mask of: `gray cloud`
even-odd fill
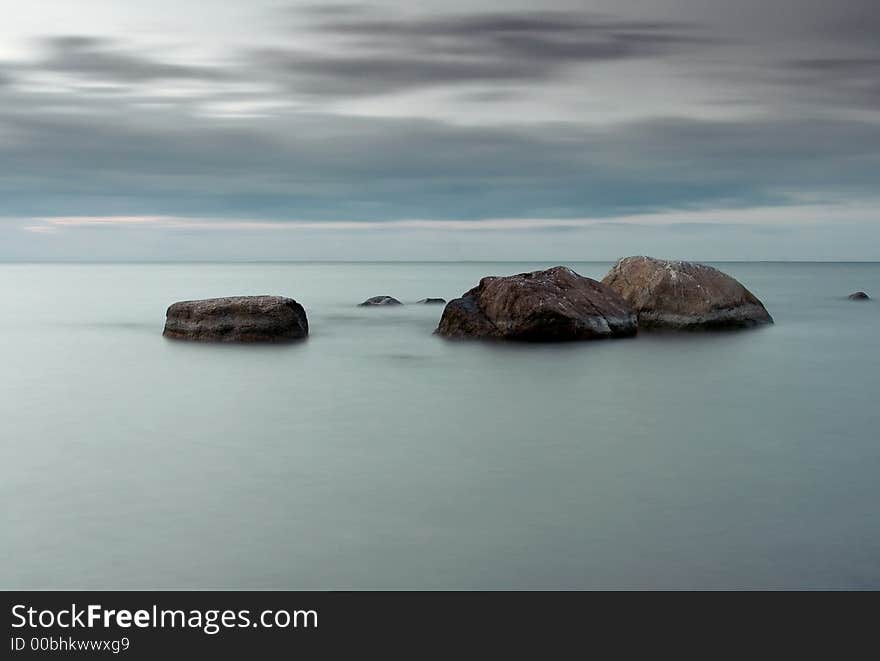
[[[873,57],[805,58],[793,62],[788,72],[788,83],[808,87],[815,96],[824,95],[826,100],[842,105],[860,104],[880,109],[880,55]]]
[[[873,0],[845,0],[841,2],[831,4],[817,0],[811,0],[810,12],[816,32],[834,39],[838,39],[844,44],[853,44],[864,43],[876,51],[878,47],[877,34],[880,29],[880,14],[877,10],[877,3]]]
[[[43,39],[41,49],[0,66],[0,193],[3,216],[162,214],[232,218],[390,220],[407,218],[474,219],[498,217],[564,218],[686,209],[790,204],[793,192],[836,199],[872,199],[880,183],[880,134],[869,110],[876,108],[880,53],[837,8],[832,30],[820,31],[820,4],[789,34],[787,12],[776,11],[747,50],[725,20],[711,21],[705,0],[690,0],[702,8],[691,25],[675,18],[693,14],[669,5],[660,19],[636,20],[571,12],[446,14],[395,18],[356,6],[317,8],[297,14],[310,38],[299,40],[287,23],[271,37],[204,51],[209,66],[149,51],[133,40],[72,36]],[[421,89],[430,86],[450,92],[443,99],[464,121],[475,104],[495,104],[477,121],[452,124],[417,117],[389,119],[346,116],[364,96]],[[490,113],[514,108],[531,83],[547,84],[547,106],[574,99],[574,112],[517,124],[510,115],[496,122]],[[623,62],[627,78],[597,75],[604,64]],[[388,109],[418,115],[425,107],[387,99]],[[721,108],[694,108],[690,99],[721,99]],[[638,121],[619,119],[620,103],[637,110]],[[52,88],[55,78],[35,75],[50,72],[77,79]],[[705,62],[723,65],[717,77],[707,81]],[[269,111],[250,113],[248,103],[276,103]],[[196,92],[166,82],[201,80]],[[566,75],[581,64],[593,66],[584,77]],[[236,86],[238,82],[259,83],[257,93]],[[228,120],[213,106],[235,106]],[[594,112],[588,121],[577,115],[582,106]],[[835,112],[839,106],[860,110],[859,115]],[[682,77],[653,78],[673,70]],[[96,83],[114,83],[122,94]],[[743,12],[725,3],[729,15]]]
[[[313,94],[346,95],[376,94],[415,88],[481,82],[544,81],[560,75],[565,66],[637,58],[656,57],[707,42],[696,26],[674,21],[620,21],[582,13],[552,12],[489,13],[397,19],[347,6],[310,13],[316,20],[312,28],[317,33],[343,42],[338,52],[313,53],[279,48],[262,50],[255,56],[260,65],[285,77],[294,88]]]
[[[805,59],[799,60],[793,65],[798,68],[808,72],[824,74],[838,75],[842,73],[846,75],[853,74],[871,73],[876,72],[880,65],[880,57],[874,58],[845,58]]]
[[[114,40],[80,35],[50,37],[42,40],[45,52],[44,56],[28,65],[31,70],[58,72],[111,82],[132,83],[177,79],[196,80],[224,80],[230,75],[219,67],[195,66],[163,62],[148,55],[138,54],[125,49],[122,44]]]
[[[36,215],[160,213],[238,217],[380,220],[407,218],[570,217],[619,214],[709,205],[783,204],[789,201],[788,193],[818,191],[826,195],[868,195],[876,191],[880,169],[880,136],[871,122],[768,119],[745,121],[648,120],[598,128],[559,123],[465,128],[427,120],[362,118],[292,112],[230,122],[183,114],[173,108],[144,110],[130,107],[123,101],[81,99],[74,113],[34,112],[32,97],[0,94],[0,125],[13,139],[0,150],[0,189],[6,215]]]

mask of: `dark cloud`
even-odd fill
[[[840,75],[849,76],[876,73],[880,67],[880,57],[868,58],[847,58],[803,59],[795,62],[794,66],[803,71],[820,75]]]
[[[45,52],[44,57],[30,64],[31,69],[64,73],[103,81],[123,83],[141,83],[151,81],[178,79],[197,80],[222,80],[230,75],[219,67],[196,66],[168,63],[149,56],[128,51],[117,41],[86,36],[71,35],[46,38],[42,41]]]
[[[261,66],[285,77],[295,89],[313,94],[375,94],[431,86],[482,82],[543,81],[556,77],[569,65],[659,56],[707,42],[696,26],[680,22],[614,20],[582,13],[544,12],[469,14],[398,19],[355,8],[346,7],[309,13],[314,20],[313,31],[342,43],[335,52],[314,53],[282,49],[266,49],[256,55]]]
[[[818,0],[810,0],[814,4],[812,12],[814,28],[818,34],[838,40],[843,44],[863,43],[876,50],[878,46],[877,34],[880,30],[880,14],[875,0],[845,0],[834,3],[829,3]]]
[[[555,38],[569,34],[584,36],[592,35],[611,36],[628,33],[664,33],[694,29],[693,25],[678,21],[631,21],[611,19],[596,14],[554,11],[503,13],[475,13],[441,16],[425,16],[409,19],[387,18],[376,18],[373,12],[365,11],[359,12],[345,11],[317,24],[315,28],[326,33],[347,34],[370,38],[435,37],[447,39],[477,36],[491,39],[500,36],[523,34],[540,35]]]
[[[803,59],[794,63],[792,67],[794,73],[793,82],[808,85],[819,91],[824,90],[838,95],[838,100],[844,103],[849,103],[859,99],[873,103],[880,102],[880,55],[876,57],[827,58],[823,59]]]
[[[795,61],[777,71],[775,77],[794,87],[804,89],[810,97],[826,104],[856,107],[880,108],[880,52],[877,57],[804,58]]]
[[[334,4],[318,4],[299,6],[292,8],[286,8],[285,13],[291,14],[323,17],[334,16],[342,16],[360,14],[366,14],[372,11],[369,6],[361,3],[336,3]]]
[[[517,90],[497,89],[486,90],[468,91],[460,93],[457,98],[467,101],[474,102],[493,102],[509,101],[518,98],[522,96],[522,92]]]

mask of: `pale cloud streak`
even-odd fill
[[[672,210],[617,216],[571,218],[489,218],[476,220],[412,219],[373,222],[344,220],[331,221],[278,219],[272,220],[205,218],[166,216],[74,216],[31,219],[21,229],[28,232],[43,233],[56,233],[61,230],[94,229],[138,229],[222,232],[288,232],[293,231],[366,232],[380,230],[417,230],[459,232],[500,232],[549,229],[579,229],[606,225],[625,226],[724,225],[759,226],[766,225],[781,226],[814,225],[830,222],[863,223],[875,220],[880,199],[868,202],[798,203],[790,205],[727,209]]]

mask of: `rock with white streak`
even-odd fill
[[[640,328],[660,328],[686,330],[700,330],[750,327],[774,322],[760,300],[734,278],[710,266],[683,261],[673,261],[644,257],[628,257],[618,261],[601,282],[621,295],[638,315]]]

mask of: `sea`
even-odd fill
[[[880,588],[880,302],[846,300],[857,289],[880,298],[880,263],[716,263],[762,299],[777,323],[764,328],[712,333],[640,333],[636,338],[546,345],[448,341],[433,335],[443,307],[416,304],[423,297],[455,298],[487,275],[505,275],[554,266],[543,263],[388,263],[0,264],[0,589],[611,589]],[[164,310],[176,300],[251,294],[290,295],[305,306],[311,328],[308,340],[282,345],[217,345],[163,339]],[[392,295],[406,304],[395,308],[361,308],[356,304],[374,295]],[[579,274],[600,279],[612,264],[567,262]]]

